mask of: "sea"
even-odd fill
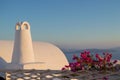
[[[94,55],[94,59],[95,58],[95,54],[100,54],[103,58],[103,53],[106,52],[110,53],[111,55],[112,53],[112,57],[111,60],[120,60],[120,51],[114,50],[116,51],[110,50],[106,51],[108,50],[90,50],[91,54]],[[73,55],[78,55],[76,56],[80,57],[80,53],[84,51],[82,50],[78,51],[70,52],[63,51],[69,62],[73,62],[75,60],[72,59]]]

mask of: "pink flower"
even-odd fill
[[[69,66],[71,68],[75,67],[75,64],[77,63],[70,63]]]
[[[65,65],[66,68],[69,68],[71,66]]]
[[[66,67],[65,69],[63,66],[62,71],[66,69]]]
[[[117,60],[114,60],[113,64],[116,64],[117,62]]]
[[[90,58],[86,58],[88,59],[86,60],[88,63],[92,63],[94,61]]]
[[[84,70],[88,69],[87,70],[91,68],[99,70],[106,70],[107,67],[108,69],[112,67],[110,66],[114,66],[112,65],[114,64],[118,61],[116,60],[112,62],[110,62],[111,58],[112,58],[112,54],[107,53],[103,53],[103,57],[98,54],[95,55],[96,59],[93,59],[95,58],[91,56],[89,51],[83,51],[85,52],[81,52],[80,57],[79,57],[75,55],[73,55],[73,60],[76,60],[74,62],[70,63],[68,64],[70,65],[64,65],[66,66],[61,69],[64,70],[69,70],[69,69],[74,72],[79,71],[77,70],[82,70],[86,69]],[[108,78],[104,77],[105,78],[101,78],[104,80],[108,80]]]
[[[110,60],[112,56],[112,54],[106,53],[104,57],[104,60],[108,62],[110,62]]]
[[[78,62],[76,62],[75,65],[76,67],[80,67],[82,65]]]
[[[80,56],[81,56],[81,58],[86,60],[89,56],[90,58],[90,52],[89,51],[86,51],[82,52]]]
[[[73,60],[78,60],[78,57],[75,55],[73,55]]]
[[[103,59],[99,54],[96,54],[96,57],[100,62],[104,60]]]
[[[90,51],[85,50],[84,53],[88,55],[90,54]]]

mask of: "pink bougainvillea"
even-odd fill
[[[64,65],[66,66],[61,69],[64,70],[70,70],[74,72],[80,70],[92,70],[90,69],[95,70],[93,69],[100,70],[106,70],[112,68],[113,66],[117,61],[118,60],[113,60],[115,61],[111,62],[112,54],[108,53],[103,53],[103,57],[98,54],[95,54],[95,58],[94,59],[93,55],[91,55],[89,51],[83,51],[82,53],[81,51],[80,57],[79,57],[75,55],[74,54],[72,59],[75,61],[71,63],[68,64],[70,65]]]

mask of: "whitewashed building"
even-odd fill
[[[20,22],[22,23],[17,23],[15,29],[15,40],[13,41],[2,41],[1,39],[0,44],[0,69],[35,69],[44,70],[48,69],[55,70],[60,70],[63,66],[68,64],[68,62],[64,54],[59,48],[52,44],[44,42],[32,42],[32,40],[30,30],[30,26],[28,22]]]

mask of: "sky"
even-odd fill
[[[15,25],[17,22],[26,21],[30,23],[31,29],[32,40],[35,41],[49,42],[63,47],[76,48],[107,48],[116,47],[120,46],[120,0],[0,0],[0,40],[14,40],[15,30]]]

